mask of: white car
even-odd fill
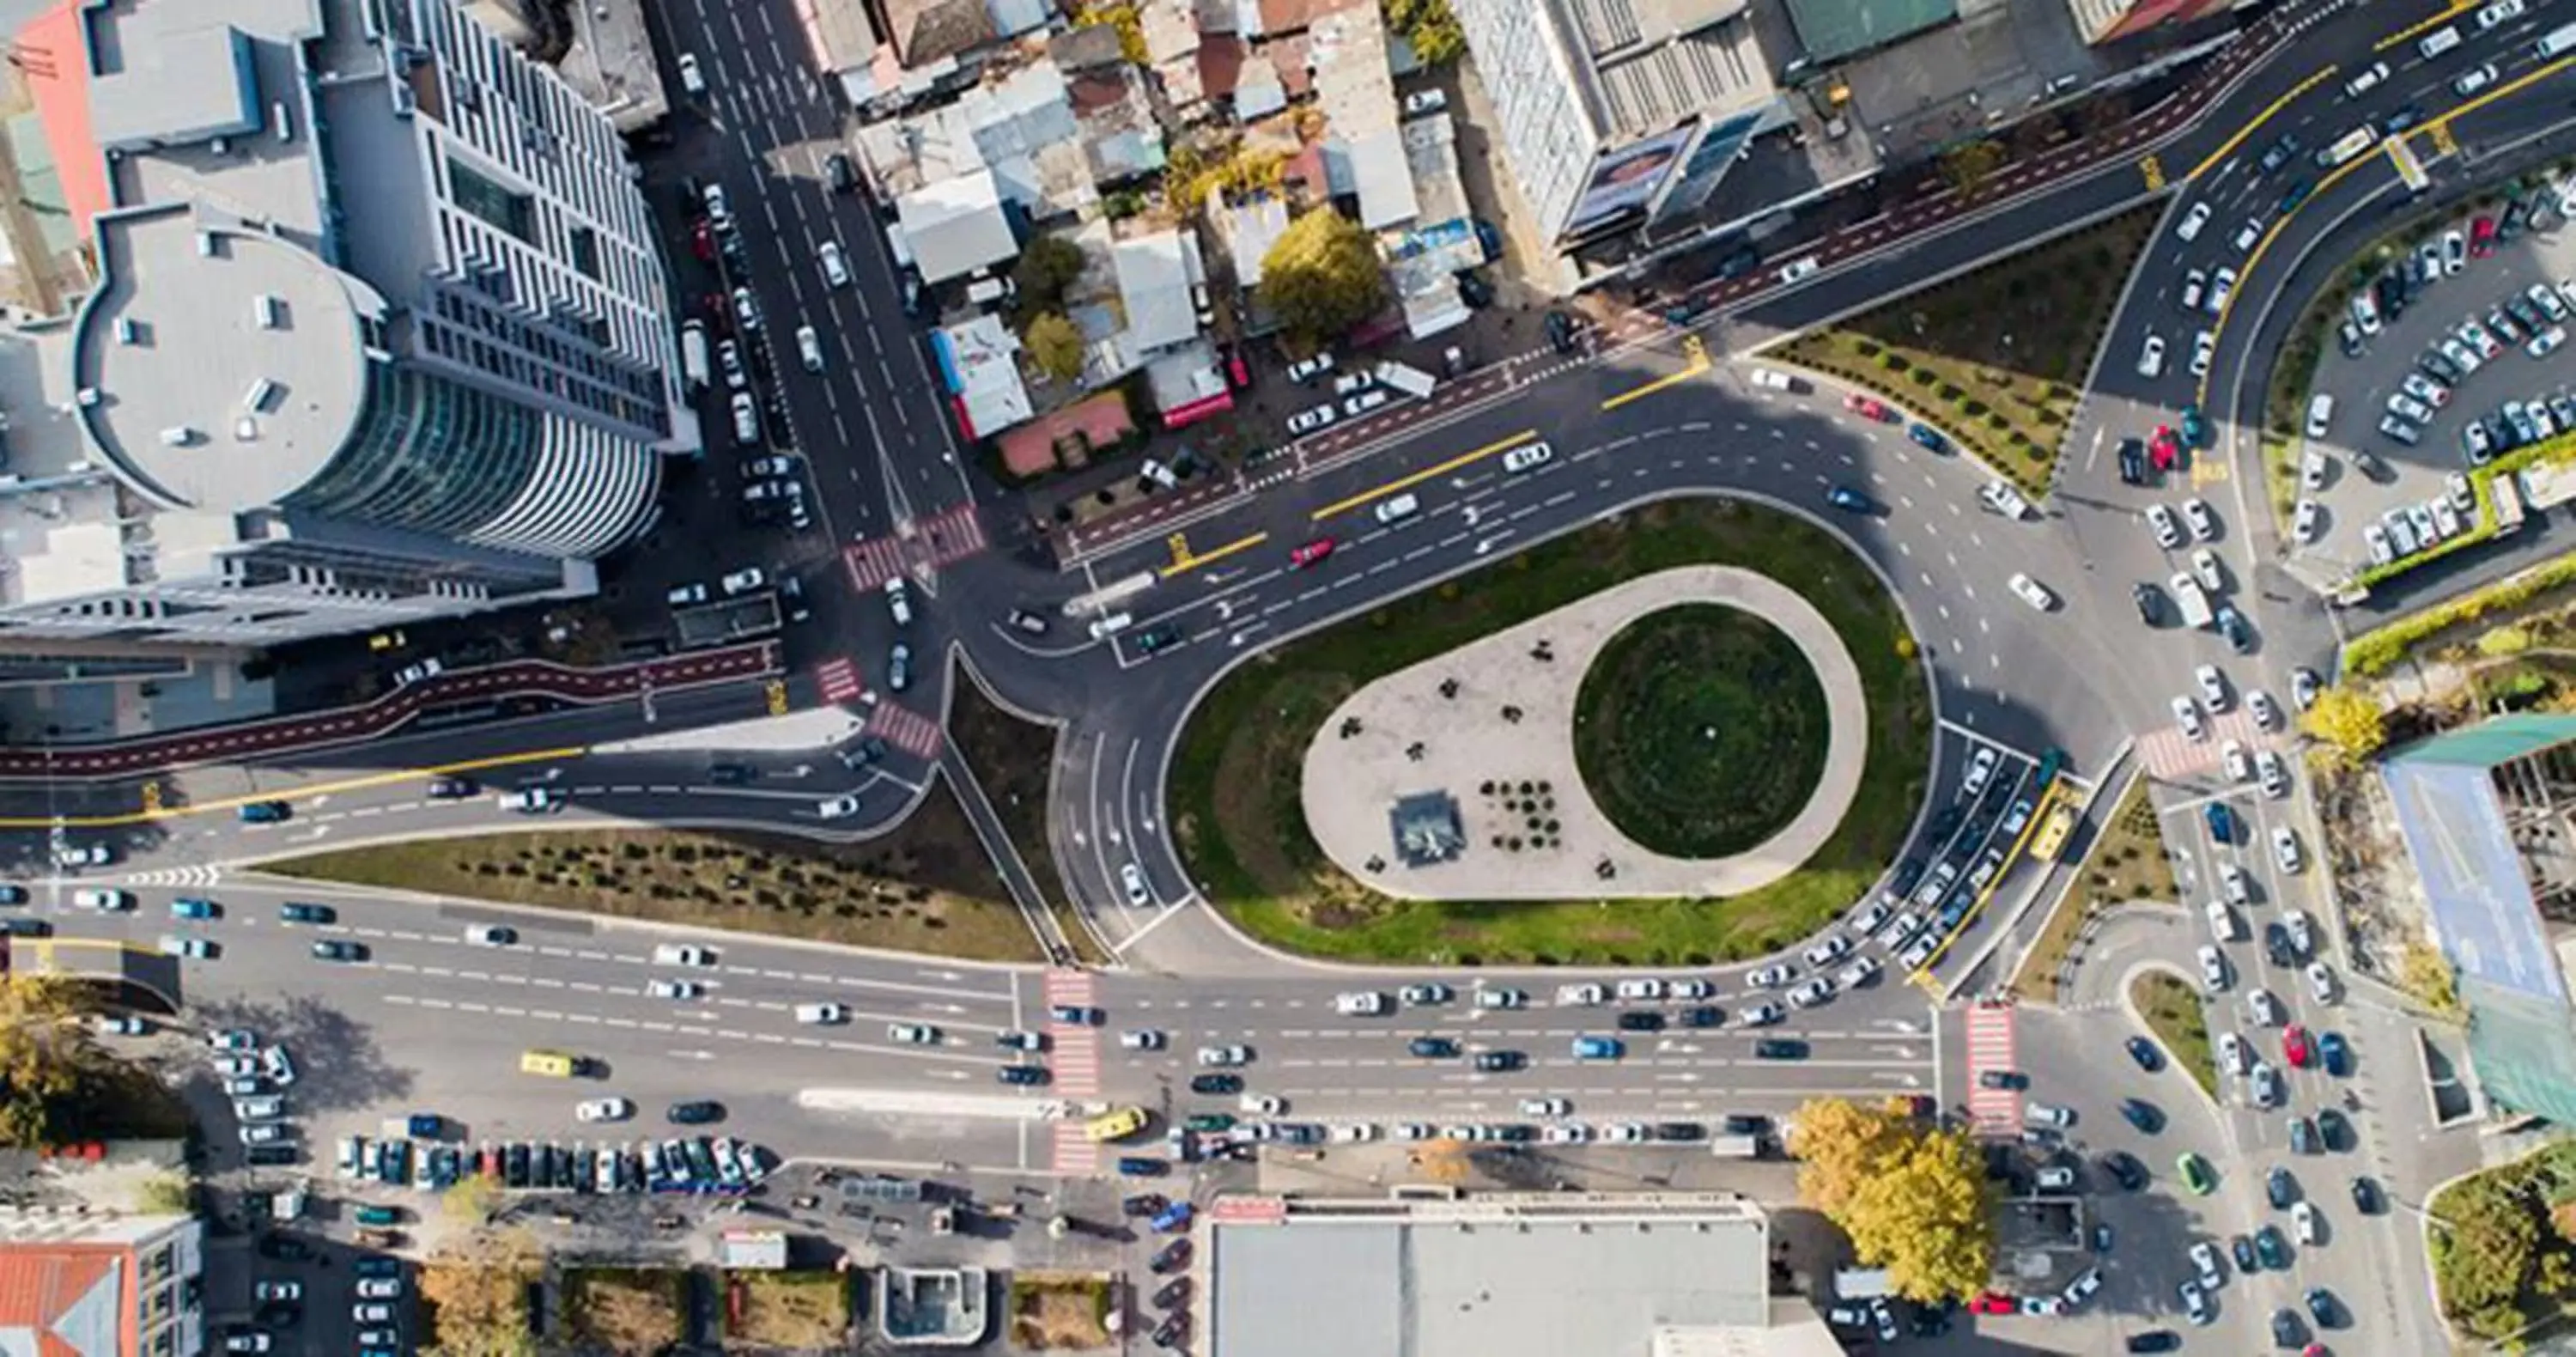
[[[1838,959],[1851,950],[1851,942],[1843,935],[1836,933],[1827,936],[1807,949],[1803,955],[1810,966],[1822,967]]]
[[[1658,1001],[1664,997],[1664,986],[1661,980],[1650,978],[1617,981],[1614,993],[1622,1001]]]
[[[1141,1029],[1122,1032],[1120,1042],[1122,1049],[1141,1051],[1162,1050],[1167,1044],[1167,1035],[1159,1029]]]
[[[1905,948],[1898,958],[1899,965],[1908,972],[1920,970],[1928,964],[1941,943],[1941,938],[1937,932],[1927,932]]]
[[[2205,729],[2198,707],[2189,696],[2176,696],[2171,703],[2171,710],[2178,729],[2189,739],[2196,741],[2205,738]]]
[[[1519,446],[1506,452],[1502,459],[1502,469],[1507,474],[1518,474],[1534,469],[1551,461],[1553,456],[1552,446],[1544,442],[1536,442]]]
[[[696,945],[667,943],[656,946],[653,959],[656,964],[701,967],[712,967],[716,961],[715,954],[711,949]]]
[[[1131,906],[1143,906],[1149,903],[1150,895],[1140,865],[1132,862],[1121,866],[1120,879],[1126,902]]]
[[[2210,900],[2206,906],[2206,914],[2215,937],[2221,942],[2234,942],[2240,940],[2242,935],[2238,918],[2225,900]]]
[[[735,596],[757,590],[767,583],[766,572],[757,567],[747,567],[725,574],[719,583],[727,596]]]
[[[1757,389],[1790,392],[1795,390],[1795,379],[1785,372],[1763,367],[1753,367],[1747,375],[1752,386]]]
[[[1755,1027],[1774,1025],[1786,1018],[1786,1010],[1777,1003],[1765,1002],[1743,1011],[1737,1016],[1742,1026]]]
[[[1868,901],[1851,917],[1850,926],[1854,934],[1860,936],[1872,936],[1891,915],[1895,906],[1887,897],[1881,896]]]
[[[647,996],[677,1000],[690,1000],[700,997],[704,989],[697,981],[659,978],[648,981],[646,988]]]
[[[1238,1111],[1268,1116],[1284,1115],[1288,1107],[1287,1100],[1277,1095],[1245,1093],[1238,1098]]]
[[[577,1119],[583,1122],[614,1122],[627,1120],[634,1114],[635,1106],[631,1101],[620,1097],[611,1097],[583,1101],[576,1105]]]
[[[2221,1031],[2216,1038],[2216,1050],[2218,1063],[2221,1071],[2228,1074],[2242,1074],[2245,1070],[2246,1052],[2242,1041],[2237,1034],[2231,1031]]]
[[[1343,402],[1342,411],[1344,415],[1355,418],[1385,405],[1390,399],[1390,393],[1382,388],[1374,388],[1352,396]]]
[[[1320,351],[1312,357],[1292,362],[1286,370],[1286,374],[1293,383],[1303,384],[1334,369],[1337,361],[1330,351]]]
[[[826,362],[817,331],[811,324],[798,326],[794,337],[801,364],[807,372],[820,373],[825,369]]]
[[[2221,747],[2222,765],[2229,781],[2243,781],[2251,777],[2251,764],[2247,749],[2241,741],[2231,739],[2224,742]]]
[[[939,1029],[931,1025],[895,1023],[888,1026],[888,1039],[901,1044],[938,1044],[941,1035]]]
[[[205,939],[176,935],[164,935],[158,939],[159,951],[166,956],[191,959],[211,959],[214,954],[212,944]]]
[[[2294,831],[2287,825],[2273,827],[2271,837],[2272,845],[2277,863],[2283,872],[2295,874],[2302,870],[2304,863],[2303,852]]]
[[[2199,1241],[2190,1246],[2188,1255],[2196,1270],[2200,1284],[2211,1289],[2217,1288],[2223,1281],[2216,1245],[2209,1241]]]
[[[2183,539],[2179,524],[2168,507],[2160,503],[2148,505],[2146,516],[2160,547],[2171,548],[2179,545]]]
[[[1615,1123],[1602,1129],[1600,1138],[1604,1143],[1621,1144],[1644,1143],[1648,1138],[1647,1128],[1640,1123]]]
[[[2282,921],[2296,952],[2304,956],[2313,949],[2313,940],[2309,918],[2303,910],[2293,909],[2285,912]]]
[[[2257,987],[2248,992],[2247,999],[2249,1008],[2256,1025],[2268,1028],[2283,1026],[2286,1015],[2278,1000],[2267,988]]]
[[[2228,973],[2223,956],[2215,946],[2203,945],[2196,950],[2206,988],[2212,993],[2221,992],[2228,988]]]
[[[1436,1133],[1432,1126],[1422,1123],[1405,1123],[1392,1126],[1389,1133],[1392,1140],[1407,1142],[1418,1142],[1432,1139]]]
[[[1829,978],[1815,977],[1790,990],[1786,996],[1793,1006],[1803,1008],[1822,1003],[1831,998],[1834,992],[1834,984]]]
[[[2188,366],[2190,373],[2196,377],[2204,377],[2209,374],[2214,358],[2216,338],[2212,331],[2202,330],[2196,333]]]
[[[836,1002],[814,1002],[794,1005],[793,1015],[798,1023],[808,1025],[837,1025],[848,1021],[851,1012],[846,1005]]]
[[[2222,675],[2215,665],[2205,663],[2194,667],[2194,678],[2202,698],[2213,713],[2226,710],[2230,702],[2229,693]]]
[[[1291,434],[1305,434],[1328,427],[1338,418],[1338,410],[1333,404],[1328,403],[1310,408],[1289,416],[1286,427]]]
[[[2217,525],[2211,508],[2204,499],[2194,497],[2184,501],[2181,507],[2182,514],[2196,540],[2205,542],[2215,537]]]
[[[2256,755],[2255,764],[2260,784],[2266,796],[2276,799],[2287,795],[2289,786],[2284,762],[2276,752],[2266,749]]]
[[[2030,1102],[2023,1107],[2023,1122],[2025,1126],[2067,1129],[2074,1125],[2076,1118],[2071,1108],[2046,1103]]]
[[[2186,1281],[2179,1286],[2180,1299],[2191,1321],[2197,1325],[2206,1325],[2214,1321],[2214,1311],[2207,1301],[2200,1286],[2194,1282]]]
[[[2197,310],[2201,307],[2207,284],[2207,275],[2199,269],[2187,270],[2180,292],[2179,303],[2185,310]]]
[[[2211,218],[2213,208],[2206,202],[2193,204],[2176,228],[2176,235],[2185,242],[2193,241]]]
[[[859,798],[852,796],[840,796],[820,801],[817,806],[817,818],[828,819],[845,818],[856,815],[860,808]]]
[[[2152,379],[2160,376],[2164,365],[2165,343],[2161,336],[2151,333],[2145,336],[2137,366],[2138,375]]]
[[[1847,989],[1857,988],[1866,983],[1879,972],[1880,964],[1875,958],[1864,956],[1856,959],[1838,973],[1837,982],[1840,987]]]
[[[1382,994],[1372,991],[1342,993],[1337,996],[1335,1002],[1336,1013],[1347,1016],[1371,1016],[1383,1014],[1389,1009],[1386,1000]]]
[[[1715,987],[1711,982],[1703,979],[1687,979],[1669,983],[1668,991],[1671,997],[1677,1000],[1699,1001],[1714,997]]]
[[[1534,1118],[1551,1118],[1569,1115],[1572,1107],[1570,1100],[1560,1097],[1522,1099],[1519,1105],[1521,1115]]]
[[[1561,986],[1557,994],[1556,1001],[1559,1005],[1580,1006],[1597,1006],[1606,999],[1606,992],[1602,986],[1588,983]]]
[[[2026,574],[2016,573],[2009,578],[2008,584],[2014,593],[2035,610],[2046,612],[2056,607],[2057,599],[2050,591]]]
[[[1981,794],[1991,778],[1999,759],[1997,752],[1992,746],[1979,746],[1972,755],[1964,771],[1960,795],[1962,800],[1972,800]],[[1814,962],[1815,958],[1811,956],[1809,961]]]
[[[74,907],[112,912],[131,910],[134,906],[134,897],[124,890],[111,888],[84,888],[73,891],[72,900]]]
[[[498,947],[508,946],[516,943],[517,937],[515,930],[505,926],[493,925],[470,925],[464,930],[463,938],[466,943],[477,946]]]
[[[1196,1052],[1197,1064],[1202,1067],[1214,1068],[1238,1067],[1249,1063],[1250,1055],[1248,1048],[1240,1045],[1201,1047]]]
[[[2311,961],[2303,972],[2313,997],[2320,1004],[2330,1004],[2334,1002],[2337,992],[2336,980],[2331,971],[2322,961]]]
[[[1405,96],[1402,107],[1406,117],[1440,111],[1446,107],[1447,99],[1445,91],[1437,88],[1429,88]]]
[[[2264,223],[2260,218],[2250,218],[2236,234],[2231,242],[2234,248],[2240,253],[2250,252],[2263,235]]]
[[[1330,1128],[1329,1139],[1335,1143],[1348,1143],[1372,1141],[1378,1138],[1379,1130],[1375,1125],[1363,1123],[1336,1124]]]
[[[2258,1059],[2253,1064],[2250,1083],[2253,1101],[2258,1108],[2270,1109],[2280,1103],[2283,1095],[2281,1077],[2275,1069],[2267,1063]]]
[[[2296,540],[2303,544],[2314,543],[2322,534],[2322,506],[2315,499],[2301,498],[2294,505],[2293,535]]]
[[[2294,1204],[2291,1213],[2297,1238],[2302,1245],[2316,1245],[2319,1239],[2319,1218],[2312,1203],[2302,1199]]]
[[[2281,713],[2266,690],[2250,689],[2246,696],[2247,707],[2261,729],[2273,729],[2281,724]]]
[[[2090,1267],[2080,1274],[2068,1285],[2062,1296],[2063,1303],[2069,1307],[2080,1306],[2098,1292],[2103,1282],[2099,1267]]]
[[[2226,308],[2238,279],[2237,271],[2232,268],[2221,268],[2214,273],[2212,286],[2206,304],[2206,309],[2213,314],[2222,313]]]
[[[836,242],[826,241],[818,248],[818,257],[828,285],[835,288],[848,287],[852,278],[840,245]]]
[[[1541,1143],[1554,1144],[1578,1144],[1590,1142],[1593,1134],[1590,1127],[1581,1123],[1559,1123],[1542,1128],[1539,1138]]]
[[[2231,903],[2242,906],[2251,904],[2249,877],[2240,865],[2232,862],[2224,862],[2219,865],[2223,897]]]
[[[2190,569],[2203,588],[2214,594],[2224,592],[2225,577],[2220,561],[2214,552],[2205,546],[2193,551],[2189,559]]]
[[[1785,963],[1777,963],[1754,970],[1746,977],[1747,983],[1760,988],[1777,988],[1788,983],[1796,973],[1795,967]]]
[[[1482,1009],[1507,1010],[1525,1008],[1529,998],[1524,990],[1510,988],[1491,988],[1479,987],[1475,992],[1475,1007]]]
[[[2302,712],[2312,707],[2322,688],[2322,680],[2313,670],[2303,667],[2292,670],[2293,702]]]

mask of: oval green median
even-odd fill
[[[1857,899],[1891,862],[1918,812],[1933,742],[1929,693],[1901,615],[1876,576],[1834,536],[1799,516],[1740,500],[1707,497],[1663,501],[1533,546],[1519,555],[1250,658],[1217,681],[1192,712],[1169,769],[1169,821],[1188,874],[1239,928],[1282,950],[1354,960],[1431,964],[1696,964],[1769,952],[1811,933]],[[1799,592],[1831,623],[1859,670],[1871,724],[1861,785],[1839,827],[1801,869],[1762,889],[1723,899],[1628,899],[1519,903],[1417,901],[1377,895],[1339,871],[1317,847],[1304,820],[1299,784],[1306,748],[1340,701],[1366,683],[1631,578],[1697,563],[1754,569]]]
[[[1822,684],[1795,642],[1763,618],[1727,605],[1697,604],[1663,609],[1633,621],[1605,644],[1584,676],[1577,700],[1573,746],[1585,785],[1610,823],[1645,849],[1673,857],[1711,860],[1740,853],[1764,843],[1802,811],[1821,777],[1830,722]]]

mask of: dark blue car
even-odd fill
[[[1865,514],[1875,512],[1877,507],[1870,497],[1852,488],[1840,485],[1834,485],[1828,489],[1827,500],[1832,506],[1852,512]]]
[[[2230,807],[2223,802],[2211,802],[2205,808],[2205,819],[2212,838],[2221,844],[2234,842],[2235,818]]]
[[[2350,1071],[2350,1050],[2344,1038],[2337,1032],[2325,1032],[2319,1037],[2318,1048],[2323,1067],[2330,1076],[2345,1077]]]
[[[1927,424],[1916,422],[1908,425],[1907,434],[1910,439],[1919,445],[1936,453],[1947,452],[1947,442],[1944,436]]]

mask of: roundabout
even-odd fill
[[[1341,702],[1317,728],[1303,760],[1301,809],[1320,849],[1354,880],[1388,896],[1444,900],[1559,900],[1737,896],[1787,878],[1821,849],[1853,806],[1869,751],[1869,705],[1859,669],[1829,620],[1794,589],[1747,568],[1705,565],[1671,568],[1613,586],[1370,682]],[[1656,746],[1651,760],[1626,763],[1607,779],[1583,756],[1632,741]],[[1693,805],[1724,805],[1724,821],[1693,814]],[[1749,662],[1754,670],[1721,676],[1710,665]],[[1720,845],[1714,852],[1674,851],[1676,842]]]

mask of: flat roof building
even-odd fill
[[[1667,1352],[1784,1354],[1840,1351],[1804,1303],[1776,1304],[1770,1293],[1768,1215],[1748,1199],[1717,1193],[1582,1194],[1546,1193],[1462,1197],[1322,1200],[1270,1197],[1221,1199],[1209,1214],[1203,1277],[1209,1350],[1230,1357],[1308,1357],[1317,1353],[1403,1353],[1418,1357],[1540,1357]]]
[[[0,484],[0,547],[19,567],[0,581],[0,636],[153,644],[266,645],[595,591],[594,560],[632,538],[653,508],[664,454],[694,452],[659,246],[623,144],[606,115],[442,0],[78,0],[80,48],[44,64],[46,134],[59,161],[85,156],[104,165],[99,196],[82,205],[98,276],[70,313],[0,333],[0,396],[10,477]]]

